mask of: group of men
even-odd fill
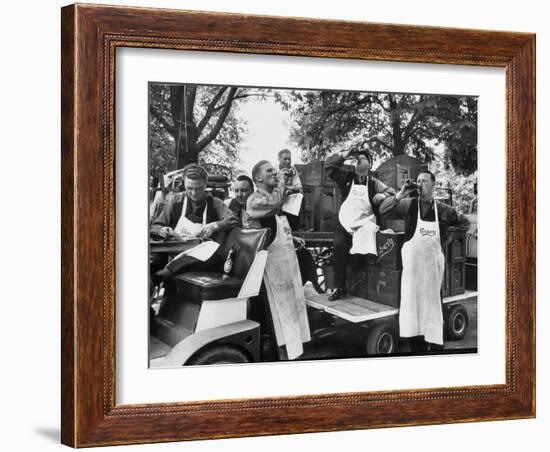
[[[329,156],[325,164],[327,174],[340,188],[342,202],[335,231],[333,263],[336,288],[328,297],[333,301],[346,296],[347,267],[350,260],[350,252],[368,255],[376,254],[375,235],[383,217],[405,219],[405,234],[402,252],[403,269],[401,285],[400,335],[411,339],[411,350],[425,350],[441,347],[443,343],[443,323],[440,292],[445,267],[442,246],[451,238],[446,230],[452,226],[466,232],[470,221],[451,206],[434,200],[435,175],[425,170],[418,175],[417,185],[404,184],[398,192],[370,175],[372,158],[367,148],[342,151]],[[222,240],[226,232],[236,226],[247,228],[270,228],[272,239],[276,234],[276,215],[285,215],[291,228],[295,230],[299,223],[299,217],[283,212],[283,205],[290,195],[303,192],[298,173],[292,164],[290,150],[284,149],[279,152],[277,168],[265,159],[253,166],[251,178],[245,175],[238,176],[233,188],[235,196],[228,204],[206,192],[207,172],[197,164],[188,165],[183,173],[185,191],[172,197],[152,225],[151,232],[163,238],[189,236]],[[173,260],[168,263],[152,256],[151,269],[153,280],[162,281],[182,271],[187,263]],[[356,162],[352,169],[343,163],[351,158]],[[409,197],[413,189],[418,191],[418,197]]]
[[[206,189],[208,176],[206,170],[197,164],[190,164],[183,169],[183,183],[184,191],[173,194],[158,217],[153,220],[150,233],[163,239],[189,237],[194,237],[219,241],[223,240],[229,230],[235,227],[252,228],[269,228],[271,232],[270,237],[272,240],[276,233],[275,215],[285,214],[291,227],[296,228],[299,221],[298,216],[288,214],[282,211],[283,204],[289,195],[303,192],[297,169],[291,164],[291,153],[287,148],[278,152],[278,169],[266,160],[261,160],[252,168],[252,178],[246,175],[238,176],[233,187],[235,197],[227,203],[211,195]],[[168,262],[165,254],[151,255],[150,269],[153,281],[158,282],[163,281],[179,273],[188,266],[190,261],[183,256],[179,259],[174,259]],[[215,264],[210,260],[201,265],[205,269]],[[193,261],[193,270],[199,269],[199,265]],[[220,258],[214,255],[213,259]]]

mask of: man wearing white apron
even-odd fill
[[[468,231],[470,221],[448,204],[437,202],[434,198],[435,177],[433,173],[426,171],[419,174],[417,179],[418,189],[418,198],[406,197],[414,188],[407,182],[397,194],[385,200],[380,207],[381,214],[405,220],[405,232],[404,243],[401,251],[403,266],[401,285],[401,300],[399,317],[400,337],[410,338],[411,351],[425,351],[443,348],[443,317],[440,293],[444,275],[445,261],[442,249],[442,243],[447,243],[452,237],[447,237],[447,229],[452,226],[459,230]]]
[[[301,255],[309,252],[304,248],[295,250],[291,229],[282,211],[282,207],[288,195],[291,191],[287,189],[284,170],[277,171],[269,161],[261,160],[252,168],[252,179],[258,189],[247,198],[247,225],[252,228],[269,228],[270,236],[267,244],[268,256],[264,275],[263,296],[250,306],[249,318],[261,324],[262,344],[269,344],[262,353],[265,360],[283,359],[296,359],[303,351],[302,343],[310,340],[310,336],[300,266]],[[281,355],[283,348],[285,354]]]
[[[172,237],[177,239],[186,238],[212,238],[217,241],[221,240],[226,235],[221,233],[227,231],[238,225],[239,221],[230,209],[226,206],[222,200],[213,197],[206,192],[207,174],[206,170],[197,164],[190,164],[185,167],[183,172],[185,192],[175,194],[168,202],[161,213],[153,222],[150,233],[165,239]],[[151,255],[150,270],[156,280],[164,280],[180,272],[185,267],[194,262],[184,255],[181,259],[174,259],[166,265],[166,255]],[[203,266],[208,266],[212,262],[206,261]]]
[[[360,149],[353,152],[349,149],[329,156],[325,163],[325,168],[329,177],[338,184],[343,201],[340,208],[334,238],[334,251],[333,264],[336,289],[328,298],[332,301],[346,296],[347,266],[351,254],[376,254],[376,233],[380,218],[378,208],[380,204],[386,197],[395,194],[394,190],[369,174],[372,164],[372,159],[368,150]],[[343,162],[350,157],[354,157],[356,161],[355,167],[351,170],[345,167]]]

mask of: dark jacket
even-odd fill
[[[410,240],[413,236],[416,229],[418,214],[418,205],[417,198],[403,198],[398,202],[393,195],[382,202],[380,208],[381,212],[384,217],[405,220],[405,230],[404,241]],[[434,202],[437,206],[440,232],[440,238],[443,246],[447,238],[449,227],[454,227],[461,231],[468,231],[470,224],[469,219],[451,206],[434,200],[427,208],[423,215],[421,211],[421,218],[425,221],[435,221],[435,217]]]
[[[219,198],[213,198],[209,193],[205,202],[195,206],[195,210],[193,210],[193,203],[188,200],[187,207],[186,216],[192,223],[201,223],[205,207],[207,206],[207,213],[206,224],[218,221],[220,222],[219,227],[220,231],[230,229],[239,223],[237,218]],[[176,193],[167,203],[159,216],[153,222],[151,228],[153,232],[165,226],[175,228],[181,216],[185,197],[185,193]]]

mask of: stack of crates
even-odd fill
[[[378,255],[375,261],[366,265],[366,271],[355,271],[351,276],[349,282],[349,290],[352,295],[378,302],[393,307],[400,307],[402,266],[401,253],[405,233],[392,233],[378,232],[376,238]],[[465,293],[465,265],[466,261],[465,244],[465,234],[455,232],[455,237],[451,243],[444,248],[445,261],[445,271],[441,293],[442,297],[457,295]]]
[[[402,267],[401,250],[404,239],[404,232],[394,233],[377,232],[376,238],[377,250],[378,255],[375,261],[368,264],[366,270],[366,283],[360,288],[352,288],[352,294],[393,307],[399,307],[400,300]]]
[[[304,192],[304,197],[300,223],[303,229],[318,232],[334,232],[338,221],[338,214],[341,202],[339,190],[337,186],[326,174],[324,161],[316,160],[306,164],[299,164],[295,165],[301,180]]]
[[[452,242],[444,248],[445,262],[445,274],[442,289],[442,297],[457,295],[465,293],[466,287],[466,283],[465,279],[466,271],[466,232],[461,232],[453,231],[454,228],[450,228],[449,232],[453,232],[454,238]]]

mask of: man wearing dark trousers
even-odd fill
[[[423,171],[417,176],[418,197],[409,196],[410,191],[416,188],[409,180],[396,195],[388,197],[379,208],[384,216],[405,220],[405,230],[404,243],[401,251],[403,266],[401,281],[401,297],[399,317],[400,337],[408,338],[412,352],[443,349],[443,316],[440,291],[444,275],[445,261],[442,247],[452,241],[453,234],[447,232],[451,226],[462,232],[469,230],[470,220],[452,207],[434,199],[435,175],[429,171]]]
[[[341,194],[341,210],[353,187],[363,189],[367,203],[371,206],[376,223],[380,224],[380,216],[379,207],[382,201],[387,197],[394,194],[394,190],[369,174],[372,164],[372,157],[367,149],[358,148],[342,151],[328,157],[325,163],[325,167],[328,176],[339,186]],[[336,290],[329,296],[329,300],[333,301],[346,296],[347,267],[350,257],[349,253],[352,246],[352,235],[344,227],[339,219],[335,228],[333,265],[335,276]],[[355,158],[355,165],[353,169],[344,167],[345,160],[351,157]]]

